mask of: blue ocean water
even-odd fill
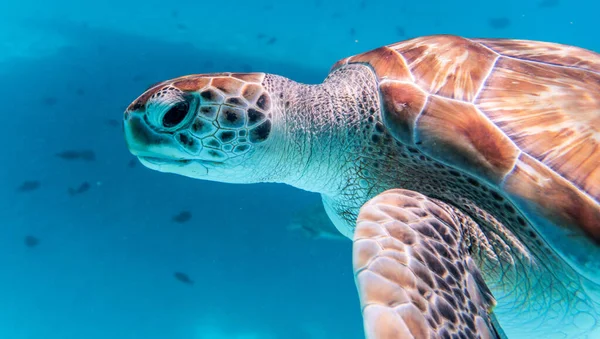
[[[24,0],[0,3],[0,81],[3,153],[0,177],[0,339],[280,339],[363,338],[362,320],[352,273],[350,241],[312,239],[288,228],[293,213],[320,200],[317,195],[282,185],[267,184],[237,185],[201,181],[152,171],[138,164],[126,149],[120,123],[124,108],[152,83],[185,74],[219,71],[260,71],[277,73],[305,83],[320,83],[333,63],[346,56],[420,35],[447,33],[476,37],[504,37],[555,41],[600,51],[598,16],[600,6],[596,1],[532,0],[481,2],[352,0],[344,1],[155,1],[112,0],[101,2]]]

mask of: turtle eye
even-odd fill
[[[178,125],[184,121],[189,111],[189,105],[187,101],[183,101],[176,104],[171,107],[164,115],[162,119],[162,124],[164,128],[172,128]]]

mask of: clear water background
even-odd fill
[[[556,0],[444,1],[311,0],[290,2],[266,0],[248,1],[215,1],[115,0],[93,1],[3,0],[0,4],[0,145],[0,339],[182,339],[363,338],[362,321],[351,269],[351,241],[312,240],[286,228],[294,211],[317,201],[319,196],[281,185],[235,185],[206,182],[151,171],[134,162],[125,146],[119,122],[124,108],[153,82],[185,74],[218,71],[262,71],[278,73],[306,83],[320,83],[333,63],[346,56],[419,35],[449,33],[475,37],[507,37],[554,41],[600,50],[599,2]],[[56,155],[67,150],[93,150],[94,160],[66,160]],[[173,277],[175,271],[185,272],[195,284],[184,284]],[[186,210],[192,215],[188,222],[176,222],[173,217]],[[18,188],[26,181],[38,181],[40,187],[22,191]],[[68,194],[86,181],[90,186],[86,193]],[[25,236],[37,237],[38,246],[25,246]]]

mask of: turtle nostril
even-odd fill
[[[181,123],[185,118],[189,110],[189,104],[186,102],[180,102],[170,108],[167,112],[163,117],[162,121],[163,127],[167,128],[171,128]]]

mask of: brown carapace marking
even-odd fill
[[[418,142],[417,147],[433,157],[497,183],[510,173],[504,188],[517,200],[531,199],[531,204],[536,204],[538,212],[561,225],[563,221],[600,241],[600,220],[598,212],[600,208],[600,55],[584,49],[545,42],[493,39],[469,39],[446,35],[436,35],[407,40],[339,61],[334,68],[350,63],[367,63],[373,68],[379,79],[382,96],[383,119],[391,126],[398,127],[393,132],[396,138],[406,143]],[[553,182],[531,187],[531,192],[518,188],[518,182],[528,180],[521,174],[525,167],[532,177],[543,177]],[[418,126],[413,130],[415,118]],[[427,105],[420,111],[424,101]],[[515,172],[510,172],[516,166]]]
[[[427,100],[428,94],[413,83],[405,83],[399,82],[387,81],[380,84],[382,103],[384,110],[390,113],[383,117],[386,125],[390,127],[391,133],[397,138],[408,144],[413,143],[414,125],[417,117],[425,106]]]
[[[349,59],[349,63],[368,63],[374,70],[379,79],[388,79],[408,81],[412,81],[412,76],[404,61],[395,50],[387,47],[380,47],[380,48],[361,54],[354,56]]]
[[[486,48],[465,38],[450,36],[433,36],[413,39],[390,46],[398,52],[405,59],[410,71],[414,76],[416,83],[427,92],[448,98],[471,102],[483,84],[487,75],[492,68],[498,55]]]
[[[600,75],[589,71],[521,61],[513,59],[504,58],[499,60],[475,104],[524,151],[545,164],[600,201]]]
[[[184,78],[173,82],[173,86],[185,92],[197,91],[202,88],[203,88],[210,83],[210,78]]]
[[[577,189],[569,182],[527,154],[522,153],[519,157],[515,168],[507,177],[502,187],[512,198],[523,203],[529,211],[552,221],[558,225],[577,225],[592,239],[600,244],[600,209],[597,203]]]
[[[265,77],[265,73],[208,73],[206,74],[198,74],[182,76],[168,81],[161,82],[150,88],[129,105],[126,111],[135,111],[144,109],[149,99],[155,94],[167,86],[172,86],[184,92],[199,92],[205,90],[213,90],[217,89],[227,96],[238,96],[242,95],[251,105],[255,104],[264,91],[264,89],[261,84]]]
[[[428,154],[447,163],[464,169],[473,175],[480,176],[495,184],[499,184],[511,169],[518,156],[520,151],[502,131],[479,112],[473,104],[459,101],[450,100],[437,96],[431,96],[417,122],[415,128],[415,143]]]
[[[234,78],[228,77],[227,78],[221,77],[216,77],[218,78],[213,78],[211,82],[211,86],[216,88],[222,92],[227,95],[233,96],[237,96],[240,92],[240,90],[244,82],[240,80]]]
[[[232,72],[231,77],[236,78],[248,83],[262,83],[265,77],[265,73],[233,73]]]
[[[527,60],[540,62],[546,64],[553,64],[584,69],[600,73],[600,60],[597,53],[582,48],[555,43],[523,40],[497,39],[472,39],[473,42],[479,43],[487,47],[504,56],[513,57],[522,60]]]
[[[247,100],[251,102],[254,102],[258,100],[259,95],[261,95],[263,90],[262,86],[258,84],[247,84],[249,85],[245,86],[242,92],[242,96]]]

